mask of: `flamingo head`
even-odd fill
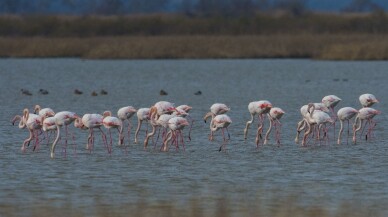
[[[103,114],[104,119],[105,117],[112,116],[112,115],[111,111],[104,111]]]

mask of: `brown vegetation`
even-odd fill
[[[76,57],[96,59],[149,59],[188,58],[305,58],[347,60],[388,60],[388,35],[370,35],[366,34],[334,35],[330,34],[318,35],[305,34],[301,35],[278,35],[227,36],[134,36],[112,37],[68,38],[48,38],[44,37],[22,38],[0,38],[0,57]]]
[[[296,17],[285,14],[270,15],[266,14],[258,14],[252,18],[200,17],[191,18],[178,15],[116,16],[91,16],[87,17],[55,16],[35,16],[31,17],[11,16],[0,17],[0,57],[65,57],[129,59],[172,58],[306,58],[348,60],[388,60],[388,17],[383,13],[361,15],[347,14],[343,15],[311,14]]]

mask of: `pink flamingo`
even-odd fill
[[[29,111],[26,107],[23,111],[23,116],[22,116],[20,121],[19,120],[19,128],[24,124],[25,126],[28,130],[30,135],[29,136],[23,143],[21,149],[24,152],[26,148],[26,145],[30,143],[31,140],[35,138],[36,140],[35,139],[34,151],[39,144],[38,134],[38,130],[40,130],[42,126],[42,118],[41,116],[30,113],[29,112]],[[21,126],[20,122],[21,121],[24,123]]]
[[[42,129],[45,133],[46,131],[47,140],[47,144],[49,144],[49,137],[47,132],[52,132],[56,130],[55,118],[53,117],[43,117]]]
[[[155,105],[150,108],[149,117],[152,128],[152,129],[151,133],[148,133],[144,141],[144,146],[145,150],[147,148],[149,139],[155,135],[156,131],[156,129],[159,125],[157,122],[157,121],[161,115],[166,114],[172,114],[176,109],[174,106],[174,104],[166,101],[160,101],[156,103],[155,104]]]
[[[112,145],[112,143],[111,128],[115,128],[118,130],[119,134],[118,143],[120,146],[123,145],[124,136],[123,135],[123,123],[119,118],[111,116],[112,115],[110,111],[105,111],[103,114],[103,121],[102,123],[104,127],[108,129],[109,134],[110,138],[110,143],[108,147],[111,149]]]
[[[302,119],[297,125],[297,132],[295,140],[295,143],[298,144],[299,142],[299,136],[301,132],[301,131],[305,130],[307,126],[306,119],[305,120],[306,115],[309,115],[308,109],[308,105],[303,105],[300,110],[301,116],[302,114]],[[317,110],[328,113],[331,111],[322,103],[313,103],[316,111]]]
[[[103,124],[103,116],[99,114],[84,114],[82,118],[82,123],[85,127],[89,129],[88,141],[86,149],[87,149],[91,152],[94,146],[94,130],[92,130],[96,128],[100,131],[102,138],[103,142],[108,151],[108,153],[111,153],[111,151],[107,144],[106,140],[106,136],[102,130],[101,127]]]
[[[334,110],[334,108],[341,100],[340,98],[334,95],[330,95],[323,97],[322,102],[327,108],[329,108],[332,114],[332,118],[334,119],[333,127],[334,133],[334,140],[335,138],[335,123],[337,119],[337,116]]]
[[[78,116],[73,112],[65,111],[61,111],[63,112],[59,112],[54,115],[57,133],[56,139],[54,141],[51,147],[51,152],[50,154],[51,158],[54,158],[55,154],[55,148],[60,138],[60,133],[61,135],[60,128],[63,126],[65,126],[66,137],[65,142],[65,151],[66,151],[68,132],[68,125],[70,125]],[[74,140],[74,136],[73,135],[73,139]],[[74,146],[75,144],[75,142],[73,141],[74,142]]]
[[[135,134],[135,138],[134,143],[137,144],[138,142],[138,135],[141,128],[142,123],[143,121],[147,122],[147,127],[146,134],[148,134],[148,123],[150,119],[149,120],[150,114],[149,116],[150,108],[141,108],[137,110],[138,125]]]
[[[337,143],[339,146],[341,143],[341,138],[344,127],[343,126],[343,122],[346,121],[347,121],[348,128],[347,135],[347,139],[349,136],[349,132],[350,126],[349,128],[350,123],[350,119],[352,119],[357,113],[358,115],[358,110],[355,109],[351,107],[346,107],[339,109],[337,113],[337,116],[340,121],[340,128]]]
[[[119,109],[117,113],[117,117],[124,123],[125,120],[128,120],[128,128],[127,132],[128,136],[128,144],[130,144],[130,138],[131,122],[131,118],[137,111],[134,107],[130,106],[126,106]]]
[[[360,131],[364,121],[366,121],[364,127],[364,129],[369,122],[369,126],[368,131],[366,135],[366,139],[368,139],[368,134],[370,138],[371,136],[372,131],[376,124],[372,119],[373,119],[373,117],[381,113],[381,112],[372,108],[368,107],[364,107],[358,111],[358,114],[354,122],[353,129],[353,142],[356,143],[356,135],[359,130]],[[362,137],[362,132],[361,135]]]
[[[211,124],[210,123],[211,129],[211,131],[214,132],[218,131],[220,129],[222,130],[223,140],[223,144],[220,146],[219,151],[223,150],[224,149],[225,151],[226,141],[227,141],[225,137],[224,130],[225,128],[228,134],[228,140],[230,139],[230,135],[228,131],[228,127],[232,122],[232,121],[229,116],[225,114],[220,114],[222,115],[218,115],[213,118]],[[212,139],[211,137],[209,140],[213,141],[213,134],[211,134]]]
[[[305,117],[305,121],[307,125],[308,128],[305,133],[303,138],[302,145],[303,146],[305,146],[307,142],[307,138],[312,132],[312,126],[317,125],[318,127],[318,138],[320,138],[319,134],[321,127],[327,123],[334,123],[334,121],[327,113],[317,110],[315,110],[315,107],[313,103],[309,103],[311,104],[308,104],[308,109],[309,115],[306,115]],[[325,133],[327,130],[328,129],[325,129]]]
[[[182,129],[183,131],[184,127],[189,125],[188,121],[185,118],[181,117],[173,117],[168,120],[168,126],[170,130],[167,134],[166,138],[163,144],[163,151],[168,151],[168,144],[171,139],[172,139],[172,143],[176,142],[175,143],[177,150],[179,147],[179,143],[178,141],[180,136],[181,140],[181,142],[183,146],[184,150],[185,148],[183,136]]]
[[[42,117],[52,117],[56,114],[55,113],[51,108],[44,108],[42,109],[40,105],[35,105],[34,109],[34,113],[37,114]]]
[[[270,112],[267,114],[270,121],[270,125],[268,129],[265,137],[264,144],[267,144],[269,139],[269,135],[273,126],[275,127],[275,131],[276,131],[275,135],[275,139],[276,139],[278,145],[280,145],[280,132],[281,124],[279,120],[281,119],[281,118],[285,113],[281,108],[275,107],[273,108],[271,108]]]
[[[251,115],[251,120],[250,120],[246,122],[246,126],[244,130],[244,139],[246,140],[247,138],[248,130],[251,124],[253,123],[255,114],[256,115],[258,115],[259,121],[256,139],[256,143],[257,147],[258,147],[264,125],[264,115],[268,113],[272,107],[272,104],[267,100],[263,100],[259,101],[249,102],[248,109]]]
[[[374,104],[379,102],[373,94],[362,94],[361,96],[360,94],[359,100],[362,106],[365,107],[370,107]]]
[[[204,119],[205,124],[207,120],[210,116],[211,117],[210,128],[210,130],[209,139],[214,137],[213,136],[212,125],[211,126],[212,121],[215,117],[215,116],[219,115],[224,114],[229,111],[230,111],[230,109],[227,105],[220,103],[214,103],[210,108],[210,112],[206,113],[203,119]]]

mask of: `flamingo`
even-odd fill
[[[315,110],[315,106],[313,103],[309,103],[311,104],[308,104],[308,109],[309,115],[306,115],[305,117],[305,121],[307,125],[308,128],[305,133],[303,138],[302,145],[303,146],[305,146],[307,141],[306,141],[308,136],[312,133],[312,126],[317,125],[318,127],[318,138],[320,138],[319,136],[319,132],[322,126],[323,125],[327,123],[334,123],[334,120],[326,113],[319,110]]]
[[[181,105],[175,108],[178,110],[180,109],[183,110],[188,113],[189,112],[191,111],[192,107],[187,105]]]
[[[358,112],[359,111],[351,107],[345,107],[340,109],[339,109],[337,113],[337,116],[340,121],[341,126],[339,131],[337,143],[338,145],[341,144],[341,136],[344,128],[343,126],[343,122],[346,121],[347,121],[348,127],[347,135],[349,138],[349,125],[350,119],[352,119]]]
[[[244,137],[245,141],[247,138],[248,130],[250,125],[253,123],[255,114],[256,115],[258,115],[259,121],[259,122],[256,139],[256,144],[258,148],[259,141],[259,137],[261,137],[262,130],[264,126],[264,117],[263,115],[268,113],[272,107],[272,103],[271,103],[267,100],[261,100],[259,101],[250,102],[248,106],[248,109],[251,115],[251,120],[250,120],[246,122],[246,126],[244,130]]]
[[[110,143],[108,147],[110,148],[112,147],[112,143],[111,128],[115,128],[118,129],[119,134],[118,143],[120,146],[123,145],[124,136],[123,135],[123,123],[119,118],[111,116],[112,115],[110,111],[105,111],[103,114],[103,118],[104,116],[102,123],[104,127],[108,129],[109,134],[110,138]]]
[[[175,141],[176,148],[179,148],[179,144],[178,139],[179,141],[179,135],[181,138],[181,142],[183,146],[183,148],[185,148],[182,131],[184,128],[184,127],[189,125],[188,121],[185,118],[181,117],[173,117],[168,120],[168,126],[170,130],[167,135],[167,137],[164,142],[163,145],[163,151],[168,151],[168,144],[171,139],[173,144]]]
[[[56,130],[55,117],[43,117],[42,120],[43,118],[42,129],[45,133],[46,131],[47,140],[47,144],[49,144],[49,139],[47,131],[48,132],[52,132]]]
[[[60,128],[63,126],[65,126],[66,138],[65,143],[67,147],[68,124],[69,125],[78,117],[74,112],[66,111],[61,111],[63,112],[59,112],[54,115],[57,133],[56,139],[54,141],[51,147],[51,152],[50,154],[51,158],[54,158],[55,154],[55,148],[60,138],[60,133],[61,135]]]
[[[358,111],[358,114],[354,122],[353,129],[353,142],[356,143],[356,135],[359,130],[361,130],[362,125],[364,121],[366,121],[365,124],[364,129],[367,123],[369,123],[369,128],[366,136],[366,140],[369,133],[370,136],[372,131],[376,124],[373,120],[372,120],[374,116],[380,114],[381,112],[375,109],[368,107],[364,107]]]
[[[101,127],[103,124],[103,116],[99,114],[84,114],[81,120],[84,127],[88,128],[89,130],[88,141],[86,149],[90,150],[91,152],[94,146],[94,134],[93,129],[96,128],[101,132],[102,139],[106,148],[107,148],[109,154],[111,151],[107,145],[106,142],[106,136],[102,130]]]
[[[340,98],[334,95],[330,95],[323,97],[322,102],[326,107],[330,109],[330,110],[333,114],[335,116],[334,108],[341,100]]]
[[[126,120],[128,120],[128,131],[127,129],[128,137],[128,145],[130,142],[130,136],[131,124],[131,120],[130,120],[133,115],[137,112],[135,108],[131,106],[127,106],[119,109],[117,113],[117,117],[123,122]]]
[[[31,140],[35,138],[36,140],[35,139],[34,151],[39,144],[38,134],[38,130],[40,130],[42,126],[42,117],[38,115],[30,113],[29,112],[29,111],[26,107],[23,111],[23,115],[21,118],[21,119],[19,122],[19,128],[24,124],[26,128],[28,129],[30,135],[29,136],[23,143],[21,149],[24,152],[26,148],[26,144],[28,143],[29,144]],[[22,124],[20,124],[20,122],[21,121],[24,123]]]
[[[363,94],[359,96],[359,100],[362,106],[365,107],[370,107],[374,104],[379,102],[373,94]]]
[[[42,117],[52,117],[56,114],[55,113],[51,108],[44,108],[42,109],[40,105],[35,105],[34,109],[34,113],[37,114]]]
[[[300,108],[300,112],[302,116],[302,120],[298,122],[297,127],[297,132],[295,140],[295,143],[298,144],[299,142],[299,136],[302,130],[305,130],[307,126],[306,119],[305,120],[306,115],[309,115],[308,109],[308,105],[304,105]],[[317,110],[328,113],[331,111],[322,103],[313,103],[316,111]]]
[[[135,138],[134,143],[137,144],[138,142],[138,135],[143,121],[145,121],[147,122],[147,126],[146,135],[148,132],[148,121],[150,120],[149,118],[150,108],[141,108],[137,110],[138,125],[135,134]]]
[[[215,116],[219,115],[224,114],[229,111],[230,111],[230,109],[227,105],[220,103],[214,103],[210,108],[210,112],[206,113],[203,119],[204,119],[205,124],[207,120],[210,116],[211,118],[211,123]],[[211,129],[212,127],[210,123],[210,132],[209,139],[212,138],[213,138],[213,131]]]
[[[281,124],[279,120],[281,119],[281,118],[285,113],[281,108],[275,107],[273,108],[271,108],[270,112],[267,114],[270,121],[270,125],[268,129],[265,137],[264,144],[266,144],[268,143],[269,135],[271,131],[273,124],[275,127],[275,131],[276,129],[275,137],[278,145],[279,143],[280,145],[280,132]]]
[[[174,112],[172,111],[176,111],[176,107],[175,109],[174,104],[166,101],[160,101],[156,103],[155,104],[155,105],[150,108],[149,116],[151,125],[152,125],[152,129],[151,133],[148,133],[144,141],[144,148],[146,149],[147,145],[148,147],[148,142],[150,138],[154,136],[156,132],[156,128],[159,126],[157,122],[158,119],[161,115],[166,114],[170,114]]]
[[[220,129],[222,130],[223,140],[224,141],[222,145],[220,146],[219,150],[220,152],[223,148],[225,151],[226,141],[227,141],[224,134],[224,129],[226,129],[228,134],[228,140],[230,139],[230,135],[228,131],[228,127],[232,122],[232,121],[229,116],[225,114],[220,114],[222,115],[218,115],[213,118],[211,123],[210,126],[212,132],[215,132],[219,130]],[[212,138],[208,139],[212,141],[214,139]],[[213,134],[211,134],[211,137],[213,137]]]

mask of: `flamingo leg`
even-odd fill
[[[344,126],[343,128],[343,120],[340,119],[340,128],[338,136],[337,143],[339,146],[341,143],[341,137],[343,130]],[[349,126],[349,119],[348,121],[348,128]],[[349,127],[348,129],[348,136],[349,134]]]

